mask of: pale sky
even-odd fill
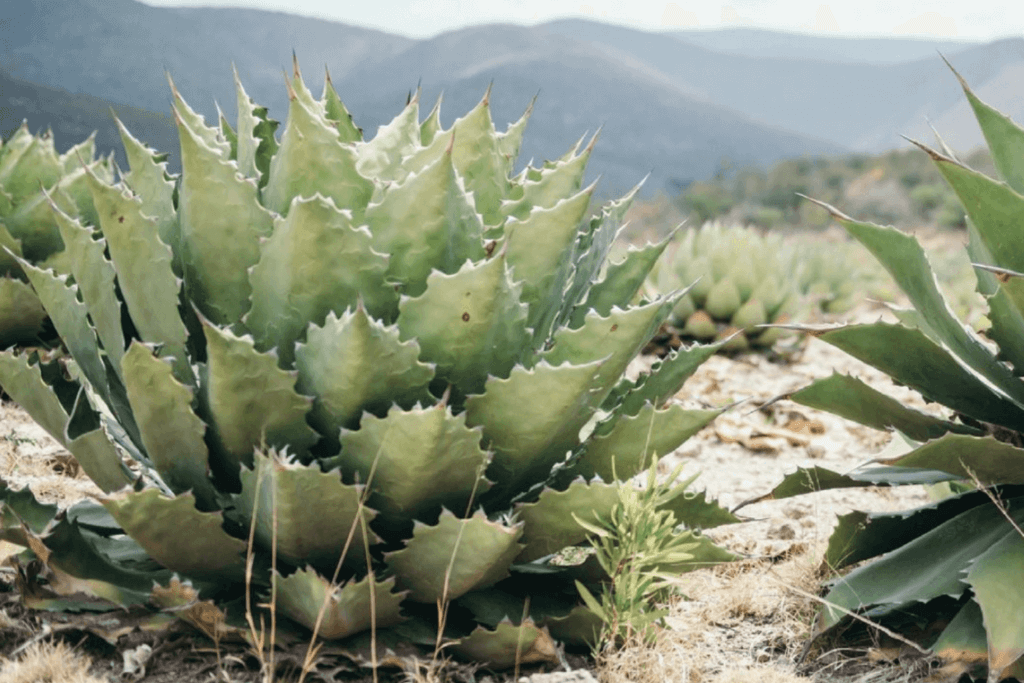
[[[239,6],[282,11],[328,19],[417,38],[428,37],[450,30],[476,24],[502,22],[532,24],[563,17],[588,18],[648,30],[687,28],[709,29],[744,26],[840,36],[911,36],[982,41],[1024,35],[1024,3],[1019,0],[917,0],[910,2],[895,0],[846,0],[823,3],[818,0],[729,0],[724,3],[693,0],[473,0],[275,0],[144,0],[146,4],[164,6]]]

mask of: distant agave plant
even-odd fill
[[[791,253],[790,266],[798,291],[810,300],[815,309],[827,314],[844,314],[868,297],[878,301],[892,301],[895,297],[896,289],[891,279],[881,266],[858,244],[851,242],[828,242],[814,240],[798,244]]]
[[[37,341],[44,328],[46,313],[17,261],[21,257],[32,263],[55,266],[60,258],[64,246],[49,202],[54,202],[68,215],[94,222],[95,214],[83,164],[95,175],[109,181],[114,180],[110,159],[95,160],[94,135],[60,155],[56,153],[52,135],[49,131],[35,137],[24,123],[0,147],[0,348]]]
[[[731,351],[770,347],[781,338],[793,334],[784,329],[759,327],[766,324],[792,322],[801,311],[804,300],[791,278],[789,250],[778,235],[763,235],[753,228],[714,222],[684,233],[651,275],[649,286],[655,292],[670,292],[683,287],[689,287],[674,306],[670,320],[682,336],[701,341],[726,341],[722,348]]]
[[[697,346],[674,354],[634,381],[622,377],[628,365],[678,302],[678,294],[629,305],[665,243],[630,250],[620,263],[605,260],[633,193],[588,216],[593,187],[581,188],[590,146],[511,177],[529,112],[502,134],[494,130],[487,97],[445,131],[437,107],[420,123],[417,98],[366,142],[328,80],[322,98],[314,99],[296,69],[288,84],[290,107],[283,135],[238,83],[238,123],[211,128],[173,91],[184,173],[175,186],[151,152],[121,128],[131,169],[116,186],[93,169],[83,174],[96,212],[78,221],[58,205],[52,209],[67,251],[70,276],[18,260],[74,359],[63,366],[12,352],[0,353],[0,384],[78,459],[84,471],[107,493],[99,502],[79,504],[60,517],[22,493],[5,492],[6,506],[29,526],[4,527],[1,537],[46,551],[50,570],[75,576],[74,588],[122,604],[179,604],[171,574],[190,579],[201,596],[226,603],[244,593],[246,541],[253,534],[256,588],[273,590],[278,612],[332,640],[355,636],[374,626],[396,638],[415,641],[435,621],[438,603],[453,602],[444,636],[455,654],[494,666],[553,657],[552,636],[576,642],[593,637],[595,618],[581,603],[574,580],[594,588],[608,577],[592,561],[571,568],[550,561],[554,553],[586,541],[584,522],[605,517],[619,500],[619,488],[657,454],[669,453],[721,411],[684,409],[670,400],[715,346]],[[727,511],[678,487],[662,506],[694,528],[736,521]],[[732,556],[694,535],[693,563],[718,562]]]

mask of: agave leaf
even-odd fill
[[[628,306],[644,282],[655,263],[659,259],[672,236],[671,235],[657,244],[649,244],[642,248],[629,247],[625,257],[621,262],[609,264],[605,277],[591,288],[583,305],[576,309],[569,325],[574,328],[581,326],[588,311],[592,310],[603,316],[609,315],[614,306],[621,308]]]
[[[99,417],[89,409],[85,399],[81,397],[78,385],[64,380],[59,375],[52,377],[49,384],[45,381],[40,364],[30,364],[28,358],[3,351],[0,355],[0,383],[8,394],[41,426],[74,455],[85,472],[105,492],[115,491],[130,483],[131,479],[117,452],[99,427]],[[69,431],[77,402],[80,409],[74,432]],[[48,368],[48,375],[55,375],[52,368]]]
[[[903,234],[893,228],[886,228],[841,218],[844,227],[868,248],[886,268],[910,299],[916,309],[934,332],[937,341],[962,363],[970,367],[994,387],[995,391],[1011,399],[1019,407],[1024,404],[1024,387],[1007,367],[997,361],[986,347],[965,327],[955,318],[937,287],[935,279],[921,246],[913,237]],[[999,230],[998,226],[980,225],[975,218],[981,237],[988,249],[995,255],[997,249],[1014,252],[1012,246],[1020,238],[1019,231],[1012,237],[1008,234],[988,234]],[[972,177],[980,176],[979,185],[971,185],[972,191],[983,192],[991,187],[992,181],[972,171],[958,167]],[[999,198],[972,195],[971,202],[993,202]],[[1020,264],[1019,270],[1024,270],[1024,261],[1019,264],[1010,262],[997,264],[1010,269]],[[1021,211],[1024,211],[1024,198],[1018,196]],[[1004,231],[1016,230],[1005,225]],[[945,167],[940,164],[940,168],[946,175]]]
[[[649,402],[660,408],[670,399],[675,396],[700,365],[718,350],[720,343],[706,345],[696,344],[676,350],[664,359],[655,362],[648,373],[640,375],[636,381],[624,380],[610,395],[602,407],[607,410],[615,409],[622,414],[635,415]]]
[[[89,321],[86,306],[77,299],[78,285],[68,283],[68,275],[59,275],[37,268],[26,261],[20,259],[20,265],[29,279],[58,332],[94,390],[109,404],[111,403],[106,370],[101,359],[96,333]]]
[[[470,592],[459,599],[457,604],[471,612],[474,619],[479,623],[493,628],[504,620],[520,621],[525,616],[539,623],[553,616],[563,617],[569,614],[580,604],[575,591],[570,589],[568,582],[563,581],[560,586],[556,583],[553,590],[538,593],[532,585],[538,578],[514,569],[512,577],[497,586]],[[559,578],[552,574],[547,574],[556,582]]]
[[[607,203],[601,210],[600,214],[591,219],[579,236],[571,259],[572,267],[565,275],[562,302],[551,319],[553,327],[549,326],[548,317],[542,317],[538,324],[539,338],[544,338],[550,329],[557,329],[568,322],[571,318],[574,310],[583,300],[597,278],[606,261],[610,249],[618,232],[625,214],[639,190],[642,183],[618,200]]]
[[[175,110],[176,116],[207,148],[215,152],[217,156],[226,161],[230,158],[230,146],[223,137],[219,129],[206,125],[204,117],[193,110],[180,94],[168,72],[167,76],[173,98],[172,110]]]
[[[176,358],[176,374],[180,380],[191,380],[191,375],[184,349],[187,331],[178,314],[178,298],[181,282],[173,273],[171,248],[161,241],[158,235],[156,222],[143,213],[143,202],[129,193],[109,185],[90,175],[89,182],[99,217],[100,228],[110,250],[111,258],[132,321],[144,341],[163,346],[166,353]]]
[[[906,468],[933,469],[947,472],[959,479],[969,479],[976,478],[984,484],[1024,484],[1024,450],[990,437],[979,437],[967,435],[947,434],[940,438],[925,444],[906,454],[896,458],[879,460],[878,463]]]
[[[113,443],[101,427],[99,414],[92,410],[85,398],[81,398],[76,409],[68,421],[63,442],[84,471],[101,490],[108,493],[117,491],[134,481],[134,476],[125,465]],[[15,393],[9,392],[14,397]]]
[[[705,529],[712,528],[726,524],[738,523],[742,520],[713,500],[708,500],[706,491],[696,492],[688,491],[688,481],[686,485],[680,485],[668,494],[663,502],[658,505],[658,511],[671,511],[678,522],[694,529]]]
[[[20,240],[11,235],[3,222],[0,222],[0,276],[20,276],[20,269],[14,257],[19,257],[23,256]]]
[[[990,547],[975,560],[967,574],[966,580],[970,584],[983,615],[988,645],[988,662],[991,675],[998,677],[1024,654],[1024,625],[1020,618],[1024,605],[1024,589],[1018,581],[1020,567],[1024,561],[1024,539],[1017,530],[1011,529],[1001,539]]]
[[[30,285],[20,281],[0,276],[0,349],[16,344],[32,342],[43,330],[43,325],[47,317],[47,313],[35,292]]]
[[[585,442],[581,456],[572,470],[588,479],[597,474],[605,481],[624,480],[629,479],[647,467],[653,453],[659,457],[670,453],[720,414],[723,410],[687,410],[676,403],[660,410],[648,403],[635,416],[617,415],[596,427],[593,435]]]
[[[854,377],[834,373],[829,377],[818,381],[788,396],[798,403],[817,409],[827,411],[853,421],[881,430],[895,428],[915,441],[926,441],[937,438],[949,432],[977,435],[982,435],[982,430],[944,420],[908,407],[870,387]]]
[[[5,157],[5,163],[0,169],[0,186],[9,197],[13,205],[17,206],[39,191],[40,187],[49,188],[58,182],[63,174],[63,168],[60,160],[55,151],[52,135],[48,132],[37,136],[29,136],[25,144],[16,144],[9,157]]]
[[[174,378],[170,365],[163,359],[155,357],[151,350],[134,340],[123,358],[123,375],[128,397],[148,456],[167,484],[176,494],[191,491],[195,495],[197,507],[204,512],[217,509],[214,488],[209,478],[207,445],[203,442],[206,426],[191,410],[192,390]]]
[[[136,492],[124,492],[110,496],[100,501],[129,536],[144,548],[149,556],[170,570],[204,579],[237,581],[242,579],[243,557],[246,547],[244,542],[227,534],[222,527],[222,514],[218,512],[201,512],[194,507],[195,498],[189,493],[168,499],[155,488]]]
[[[980,555],[1009,533],[1015,533],[1000,511],[989,505],[981,505],[954,517],[872,563],[862,566],[839,580],[825,597],[826,604],[854,610],[873,605],[897,605],[930,600],[941,596],[960,597],[968,587],[959,578]],[[818,631],[824,631],[838,623],[845,614],[827,605],[819,616]],[[1023,499],[1009,501],[1009,513],[1018,525],[1024,520]]]
[[[256,114],[256,106],[245,90],[240,80],[237,69],[233,64],[233,75],[235,84],[237,117],[236,152],[235,156],[239,173],[246,177],[259,177],[259,172],[256,166],[256,154],[260,142],[254,134],[261,121]]]
[[[440,120],[440,109],[443,98],[443,93],[439,95],[437,100],[426,117],[420,125],[420,142],[422,147],[430,147],[436,138],[443,130]]]
[[[537,96],[535,96],[522,115],[516,122],[509,124],[505,132],[496,134],[499,152],[506,158],[505,174],[510,176],[518,157],[526,127],[533,111]]]
[[[181,255],[188,297],[199,307],[203,314],[218,324],[234,324],[248,311],[251,291],[247,270],[258,262],[259,254],[259,239],[270,235],[273,229],[273,217],[258,202],[256,181],[238,176],[236,165],[224,160],[195,134],[179,116],[177,120],[181,146],[183,175],[179,191]]]
[[[267,185],[270,163],[279,146],[275,137],[275,132],[279,125],[279,121],[269,118],[267,108],[255,104],[242,88],[236,72],[236,96],[238,103],[238,134],[240,139],[245,138],[239,148],[238,157],[239,171],[247,177],[253,175],[258,177],[258,185],[261,189]]]
[[[219,122],[219,126],[222,138],[229,144],[229,150],[228,159],[237,163],[237,157],[238,137],[234,130],[231,126],[223,112],[220,108],[219,104],[215,104],[218,114]]]
[[[352,209],[354,222],[359,223],[373,191],[373,182],[357,171],[357,157],[352,147],[341,142],[338,131],[319,109],[310,106],[292,89],[288,116],[280,147],[271,162],[269,179],[263,193],[264,204],[269,209],[285,215],[295,197],[312,197],[318,193],[324,197],[332,199],[336,205]]]
[[[59,442],[68,449],[91,479],[106,492],[119,489],[132,479],[113,444],[100,427],[99,416],[92,408],[83,388],[75,382],[68,382],[58,375],[60,370],[54,367],[44,369],[37,365],[31,365],[28,357],[4,353],[0,358],[0,382],[10,396]],[[125,429],[137,443],[137,431],[133,421],[128,416],[122,420]],[[88,340],[81,341],[80,355],[89,356]],[[104,375],[102,389],[97,389],[101,395],[110,395],[106,390],[106,380]],[[91,328],[83,324],[82,333],[91,332]],[[65,311],[69,317],[75,315],[75,310]]]
[[[363,141],[362,131],[355,124],[352,116],[341,100],[332,83],[329,72],[325,72],[325,82],[321,100],[327,120],[331,121],[339,134],[339,140],[344,143]]]
[[[124,181],[142,201],[142,212],[157,221],[157,231],[162,241],[173,249],[177,260],[180,259],[179,228],[177,213],[173,203],[174,183],[167,178],[166,162],[153,151],[134,138],[120,120],[115,117],[131,171],[124,175]]]
[[[670,312],[675,300],[660,299],[645,305],[624,309],[613,309],[607,317],[593,312],[588,314],[583,325],[577,329],[562,328],[554,334],[550,349],[543,354],[542,358],[552,365],[568,362],[579,365],[602,359],[607,359],[596,377],[596,388],[600,389],[598,404],[602,402],[625,371],[629,363],[653,335]]]
[[[917,143],[923,149],[930,155],[944,177],[956,193],[985,246],[994,259],[992,264],[1024,273],[1024,255],[1018,247],[1021,237],[1020,218],[1024,213],[1024,196],[1005,183],[994,180],[948,157]]]
[[[986,663],[988,655],[987,640],[981,609],[974,599],[967,601],[945,628],[931,648],[934,655],[946,662],[957,662],[967,665],[982,665]]]
[[[371,234],[364,228],[354,228],[347,212],[340,211],[331,200],[318,196],[308,199],[295,198],[287,218],[276,220],[273,235],[260,245],[260,261],[251,269],[249,277],[252,287],[252,306],[243,321],[254,336],[258,350],[276,349],[282,367],[292,366],[296,341],[301,340],[309,324],[323,325],[328,313],[344,311],[362,300],[371,314],[377,317],[393,317],[397,304],[397,294],[383,283],[388,258],[373,250]]]
[[[28,128],[27,121],[23,121],[0,147],[0,187],[3,179],[9,177],[22,154],[28,149],[34,138]]]
[[[558,659],[556,644],[546,628],[541,628],[528,619],[521,625],[515,626],[510,622],[501,622],[494,631],[479,627],[468,636],[450,645],[450,649],[461,658],[480,663],[482,666],[494,669],[507,669],[517,664],[556,663]]]
[[[241,493],[235,498],[236,508],[247,529],[252,524],[254,509],[256,518],[255,537],[261,548],[269,551],[275,542],[278,557],[297,566],[308,564],[329,575],[333,572],[346,545],[345,564],[356,569],[366,566],[363,536],[364,524],[373,520],[374,511],[359,505],[363,487],[343,484],[338,472],[322,472],[317,465],[303,466],[274,451],[265,455],[257,450],[254,456],[254,469],[243,468],[241,472]],[[371,531],[368,539],[371,545],[380,541]],[[276,523],[276,541],[273,528]]]
[[[883,554],[895,549],[943,523],[972,508],[987,504],[991,501],[984,492],[970,491],[965,493],[913,509],[891,513],[867,513],[856,511],[839,517],[838,525],[830,537],[824,560],[825,564],[831,568],[837,570]],[[1008,489],[1004,492],[1009,496],[1012,489]]]
[[[3,191],[2,185],[0,185],[0,217],[5,217],[10,215],[14,208],[10,197],[7,193]]]
[[[503,203],[502,212],[507,216],[523,220],[536,208],[551,208],[564,198],[577,194],[582,187],[587,163],[599,135],[595,134],[583,152],[578,155],[574,154],[582,141],[564,158],[541,170],[537,179],[529,179],[522,185],[522,197]]]
[[[536,207],[522,219],[510,218],[504,226],[509,262],[512,268],[514,279],[523,283],[523,301],[531,306],[529,320],[531,326],[545,309],[560,302],[560,292],[553,290],[559,270],[566,267],[567,252],[578,233],[581,222],[586,214],[594,190],[593,185],[573,196],[563,199],[549,208]]]
[[[1007,116],[982,101],[976,96],[962,77],[950,66],[960,83],[977,119],[996,167],[1009,187],[1019,193],[1024,195],[1024,165],[1021,161],[1024,157],[1024,130]]]
[[[87,175],[91,173],[106,180],[112,180],[112,176],[102,162],[96,162],[87,168],[79,168],[61,178],[56,184],[35,194],[19,205],[13,213],[5,217],[5,224],[11,235],[18,238],[24,256],[31,261],[38,263],[62,251],[64,247],[59,231],[54,221],[51,207],[54,203],[69,214],[79,216],[87,222],[96,224],[97,216],[89,189]]]
[[[72,517],[69,510],[68,517],[58,522],[38,541],[29,536],[29,545],[57,576],[50,579],[50,587],[60,594],[73,597],[79,594],[98,596],[118,606],[147,603],[154,582],[167,582],[171,577],[170,572],[159,568],[147,558],[142,548],[133,540],[125,536],[117,528],[117,535],[110,537],[101,535]]]
[[[371,628],[386,628],[402,621],[400,607],[404,594],[393,592],[395,581],[393,577],[381,582],[369,577],[337,587],[311,570],[300,570],[287,577],[281,577],[276,580],[277,592],[276,608],[287,617],[311,630],[316,626],[323,604],[328,604],[318,631],[319,636],[328,640],[338,640]]]
[[[388,517],[402,519],[429,519],[431,512],[443,507],[463,511],[468,503],[491,487],[482,474],[489,461],[489,454],[480,448],[482,429],[466,427],[466,413],[453,416],[449,407],[442,404],[424,408],[417,407],[407,411],[394,406],[384,419],[365,413],[358,431],[343,430],[341,435],[342,453],[339,459],[347,473],[354,471],[359,472],[359,480],[367,483],[375,493],[370,503]]]
[[[468,113],[454,122],[449,132],[435,137],[431,144],[407,159],[404,165],[407,171],[415,172],[434,162],[451,145],[454,166],[465,183],[466,190],[472,192],[477,210],[481,214],[485,225],[499,225],[504,217],[500,211],[501,201],[507,197],[510,187],[506,166],[507,162],[501,152],[497,135],[491,117],[488,91],[480,102]]]
[[[455,274],[449,275],[434,270],[428,279],[426,291],[419,297],[402,299],[397,323],[403,340],[416,338],[420,345],[422,359],[436,364],[437,376],[455,385],[458,397],[482,392],[488,376],[506,377],[518,361],[528,337],[526,326],[526,306],[519,300],[520,287],[512,283],[504,251],[489,260],[476,264],[468,262]]]
[[[989,653],[988,640],[980,606],[974,599],[967,601],[946,627],[930,649],[934,654],[946,663],[958,663],[967,671],[977,674],[977,667],[986,665],[989,661]],[[996,674],[1000,680],[1012,680],[1024,677],[1024,659],[1020,659]]]
[[[305,422],[313,399],[298,395],[294,389],[296,373],[281,370],[274,355],[258,353],[248,337],[241,338],[202,320],[208,355],[208,380],[203,383],[205,397],[226,474],[236,471],[239,462],[251,467],[254,449],[266,447],[288,447],[300,456],[319,439],[318,435]]]
[[[982,240],[981,235],[969,217],[966,219],[968,236],[967,251],[971,261],[975,266],[974,271],[977,281],[977,291],[986,297],[992,296],[998,290],[998,281],[994,273],[982,268],[978,268],[976,264],[988,264],[995,263],[994,259]]]
[[[96,131],[94,131],[84,140],[74,145],[65,152],[58,156],[65,175],[81,168],[83,162],[87,165],[91,164],[95,159],[96,149],[95,141],[96,137]]]
[[[402,171],[402,161],[420,148],[421,131],[419,125],[418,94],[407,105],[402,112],[389,123],[379,127],[375,137],[364,143],[356,143],[356,149],[358,158],[356,166],[361,174],[369,178],[396,179]]]
[[[619,502],[619,485],[595,481],[588,483],[579,478],[564,491],[545,489],[540,495],[536,502],[516,505],[517,518],[525,524],[523,539],[525,547],[516,559],[517,562],[530,562],[584,541],[589,533],[574,517],[574,513],[583,522],[594,523],[609,516],[612,510]]]
[[[999,424],[1012,428],[1024,427],[1024,411],[1000,389],[1004,384],[995,385],[964,365],[920,330],[882,323],[862,325],[850,325],[825,331],[803,328],[816,333],[819,338],[890,375],[897,381],[919,391],[927,400],[939,402],[957,411],[983,421]],[[1005,367],[1001,366],[1012,382],[1024,387]],[[892,354],[892,348],[902,349],[900,354]]]
[[[433,376],[433,366],[418,361],[419,347],[415,340],[401,343],[396,326],[387,327],[369,317],[362,306],[357,306],[355,311],[347,311],[339,318],[332,313],[328,315],[323,327],[310,326],[305,344],[297,344],[296,365],[299,375],[297,388],[300,393],[317,397],[309,420],[323,434],[336,441],[340,427],[355,428],[364,410],[382,416],[393,403],[407,409],[421,399],[428,400],[427,386]]]
[[[577,366],[570,365],[554,366],[542,361],[530,370],[517,365],[506,379],[492,377],[487,381],[483,395],[471,396],[466,402],[467,426],[483,426],[486,446],[495,453],[489,472],[492,480],[503,483],[501,494],[516,493],[529,484],[545,480],[553,465],[564,460],[567,453],[578,444],[580,429],[593,414],[593,385],[603,363],[599,361]]]
[[[434,268],[448,274],[456,273],[467,259],[478,261],[486,256],[482,240],[483,224],[453,165],[450,148],[438,160],[385,191],[379,202],[367,207],[366,219],[376,251],[389,255],[388,278],[402,285],[402,292],[410,296],[420,296],[425,289],[428,277]]]
[[[96,333],[111,364],[118,375],[122,376],[121,360],[124,353],[124,334],[121,324],[121,307],[115,292],[116,273],[112,264],[105,256],[106,241],[93,239],[93,231],[54,206],[54,216],[65,244],[71,270],[89,314],[96,327]]]
[[[541,622],[542,626],[548,629],[553,638],[559,641],[574,645],[588,645],[592,646],[598,643],[604,623],[603,619],[591,609],[583,605],[576,605],[570,613],[562,617],[548,617]],[[587,590],[585,585],[580,592]]]
[[[325,111],[323,103],[315,99],[312,93],[306,85],[302,77],[299,66],[297,56],[293,53],[292,65],[293,67],[291,80],[287,80],[287,84],[290,85],[289,95],[294,97],[311,111],[321,116],[325,116]]]
[[[743,506],[766,500],[776,500],[814,492],[843,488],[852,488],[883,485],[926,484],[955,480],[956,476],[935,470],[924,470],[887,467],[853,473],[847,476],[821,467],[816,466],[808,468],[798,467],[796,471],[789,475],[768,494],[745,502]]]
[[[407,541],[404,549],[384,555],[387,564],[396,574],[399,586],[410,591],[409,600],[433,604],[443,600],[453,600],[472,590],[490,586],[508,576],[508,569],[522,548],[519,539],[522,534],[522,524],[509,527],[488,520],[482,509],[468,519],[459,519],[444,509],[436,526],[428,526],[417,522],[412,538]]]
[[[998,274],[998,290],[988,299],[989,307],[988,316],[992,324],[985,334],[999,346],[999,358],[1008,362],[1013,366],[1015,375],[1024,375],[1024,275],[1006,270]],[[980,267],[976,271],[986,272],[988,268]]]
[[[36,534],[42,534],[60,510],[57,505],[44,504],[37,500],[29,487],[25,487],[18,490],[11,489],[6,480],[0,479],[0,536],[3,540],[27,547],[28,543],[26,534],[27,530]]]

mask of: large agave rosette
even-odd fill
[[[592,145],[511,177],[528,114],[500,134],[494,129],[487,97],[445,131],[436,108],[421,123],[416,99],[366,142],[327,79],[322,98],[314,99],[296,70],[288,84],[291,104],[282,134],[238,83],[238,125],[211,128],[173,91],[184,173],[175,184],[149,151],[122,129],[131,168],[116,185],[91,170],[85,173],[98,218],[91,224],[52,208],[68,251],[69,273],[21,264],[74,359],[65,368],[13,353],[0,354],[0,384],[74,454],[105,494],[100,503],[75,506],[65,518],[36,528],[54,569],[91,581],[95,592],[123,605],[150,599],[153,580],[167,586],[173,572],[192,581],[202,597],[227,601],[244,589],[245,559],[251,531],[256,589],[272,585],[278,612],[330,639],[435,618],[438,603],[455,603],[445,634],[458,654],[498,666],[525,652],[550,658],[552,636],[578,641],[594,635],[594,616],[581,606],[573,582],[606,579],[589,564],[568,568],[548,561],[562,549],[585,542],[587,531],[574,520],[605,516],[618,501],[618,488],[656,455],[669,453],[721,411],[684,409],[670,400],[715,346],[698,346],[676,353],[636,380],[623,379],[625,369],[676,304],[678,294],[629,305],[665,243],[632,250],[618,264],[605,261],[632,194],[589,215],[594,188],[581,186]],[[735,520],[717,505],[681,490],[665,505],[695,528]],[[720,561],[730,556],[695,535],[694,562]],[[21,528],[6,537],[29,541]],[[79,543],[50,543],[70,535]]]

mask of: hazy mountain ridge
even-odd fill
[[[178,142],[176,126],[169,116],[105,100],[85,94],[73,94],[63,89],[43,86],[11,77],[0,69],[0,131],[6,137],[26,120],[33,134],[52,129],[56,150],[61,153],[83,140],[95,131],[97,148],[104,156],[112,151],[120,168],[127,168],[126,159],[118,130],[111,116],[112,110],[136,137],[159,152],[177,151]]]
[[[718,52],[757,58],[817,59],[837,62],[853,62],[879,64],[891,64],[933,57],[938,50],[948,56],[967,48],[979,45],[978,41],[910,37],[874,38],[863,38],[832,35],[815,35],[795,32],[767,31],[760,29],[739,27],[741,28],[673,30],[666,33],[685,42]]]
[[[602,126],[601,138],[592,157],[591,172],[603,174],[601,188],[617,191],[626,190],[653,169],[652,188],[662,187],[674,180],[684,182],[713,173],[722,155],[743,163],[761,163],[791,155],[838,152],[842,147],[756,124],[739,114],[719,105],[694,99],[687,91],[650,67],[640,72],[585,44],[519,26],[491,26],[454,31],[415,45],[391,59],[336,84],[367,134],[394,116],[400,103],[392,96],[377,96],[360,89],[361,82],[379,82],[389,77],[408,82],[421,78],[424,107],[429,107],[443,90],[442,119],[446,125],[477,103],[489,84],[493,82],[492,111],[498,128],[518,118],[533,96],[539,94],[520,156],[524,160],[557,156],[574,143],[583,132]],[[489,44],[501,47],[489,49],[492,59],[477,62],[477,57]]]
[[[653,169],[647,192],[711,176],[724,156],[735,165],[766,164],[791,156],[891,148],[900,143],[899,133],[930,139],[925,116],[935,122],[954,146],[969,147],[980,141],[955,80],[937,56],[893,65],[737,54],[736,35],[718,53],[669,33],[651,33],[575,19],[534,26],[491,25],[449,32],[420,41],[344,24],[267,11],[229,8],[156,8],[131,0],[35,0],[0,5],[0,66],[16,78],[168,113],[171,100],[164,73],[170,72],[183,96],[212,123],[217,112],[215,100],[232,121],[236,105],[230,65],[235,63],[249,95],[282,121],[286,117],[287,97],[282,75],[295,49],[310,87],[318,93],[326,63],[340,94],[368,135],[399,112],[410,90],[421,82],[423,115],[442,90],[444,125],[473,106],[493,81],[493,115],[499,128],[518,118],[534,95],[539,97],[522,152],[522,161],[559,155],[585,131],[604,126],[590,169],[603,176],[602,191],[623,191]],[[1024,66],[1024,38],[962,48],[951,60],[974,87],[1020,119],[1024,79],[1014,77]],[[749,41],[752,48],[779,52],[779,33],[754,32],[761,42]],[[821,51],[820,39],[812,36],[789,50]],[[0,89],[0,107],[7,107],[8,94]],[[844,43],[845,55],[861,44]],[[29,123],[36,130],[53,120]]]
[[[925,118],[938,122],[964,101],[957,81],[937,54],[896,64],[829,62],[808,58],[752,57],[717,52],[685,42],[672,34],[647,32],[582,20],[564,20],[543,25],[548,31],[628,53],[654,66],[691,91],[760,121],[867,152],[878,152],[902,145],[901,135],[931,138]],[[1020,120],[1024,118],[1024,81],[1010,82],[1002,73],[1024,65],[1024,37],[965,47],[947,57],[974,88],[983,88],[990,79],[1000,78],[1010,86],[993,93],[993,104]],[[958,126],[955,131],[945,131],[951,144],[966,149],[983,144],[977,127]]]

